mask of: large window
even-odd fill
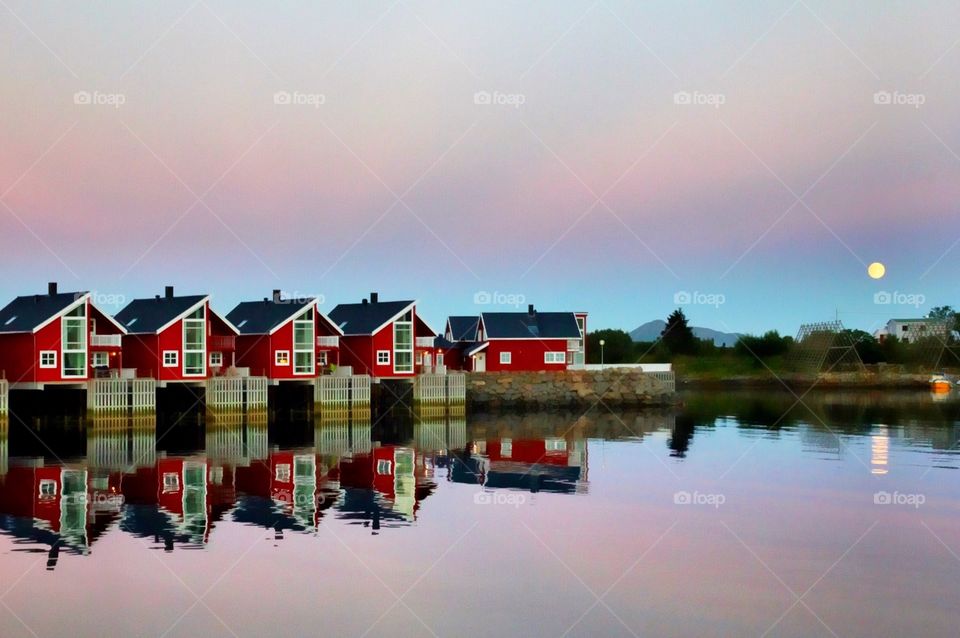
[[[62,376],[67,377],[85,377],[87,373],[87,330],[86,303],[82,303],[62,317]]]
[[[566,356],[564,352],[548,352],[550,351],[544,353],[544,362],[547,364],[562,364],[566,362]]]
[[[294,373],[310,375],[314,374],[314,357],[315,345],[314,312],[312,306],[295,318],[293,323],[294,335],[294,343],[293,347],[294,357]]]
[[[394,322],[394,372],[399,373],[408,373],[413,372],[413,352],[414,348],[413,329],[413,315],[412,310],[404,314],[401,318]]]
[[[201,376],[205,374],[206,368],[206,322],[205,305],[203,305],[183,320],[183,375],[188,376]]]

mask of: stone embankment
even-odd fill
[[[585,407],[601,402],[610,407],[629,407],[674,405],[677,401],[673,381],[657,377],[663,376],[631,369],[610,369],[599,371],[573,370],[555,372],[493,372],[468,374],[466,382],[466,403],[475,409],[498,408],[534,408],[539,409]]]

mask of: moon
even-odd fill
[[[868,266],[867,271],[868,275],[873,279],[878,280],[883,278],[885,274],[886,270],[885,265],[880,262],[873,262]]]

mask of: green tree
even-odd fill
[[[604,363],[632,363],[634,359],[634,344],[629,334],[623,330],[615,329],[605,329],[588,333],[587,340],[587,363],[601,363],[601,352],[600,339],[605,342],[602,350]]]
[[[790,348],[794,341],[792,337],[786,336],[781,336],[778,331],[772,330],[759,337],[750,335],[741,336],[735,346],[735,353],[752,357],[756,356],[762,359],[785,354]]]
[[[927,317],[933,319],[938,319],[946,321],[948,325],[948,339],[952,340],[954,331],[960,330],[960,312],[956,311],[950,305],[933,307],[928,313]]]
[[[697,352],[699,343],[692,330],[689,325],[687,318],[681,309],[676,309],[667,319],[666,325],[661,334],[662,341],[672,354],[693,354]]]
[[[881,345],[877,339],[872,335],[862,330],[854,329],[848,329],[843,332],[851,344],[854,344],[855,349],[864,364],[873,364],[885,361],[885,354]]]

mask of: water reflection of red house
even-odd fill
[[[351,459],[341,459],[339,466],[339,475],[340,483],[344,488],[372,489],[386,507],[396,513],[409,518],[415,518],[421,503],[436,488],[426,470],[427,464],[418,461],[414,448],[390,445],[375,446],[369,454],[355,454]]]
[[[188,534],[202,536],[202,540],[206,542],[215,522],[236,502],[233,469],[227,466],[209,464],[206,458],[200,457],[158,459],[156,468],[156,503],[179,523]]]

